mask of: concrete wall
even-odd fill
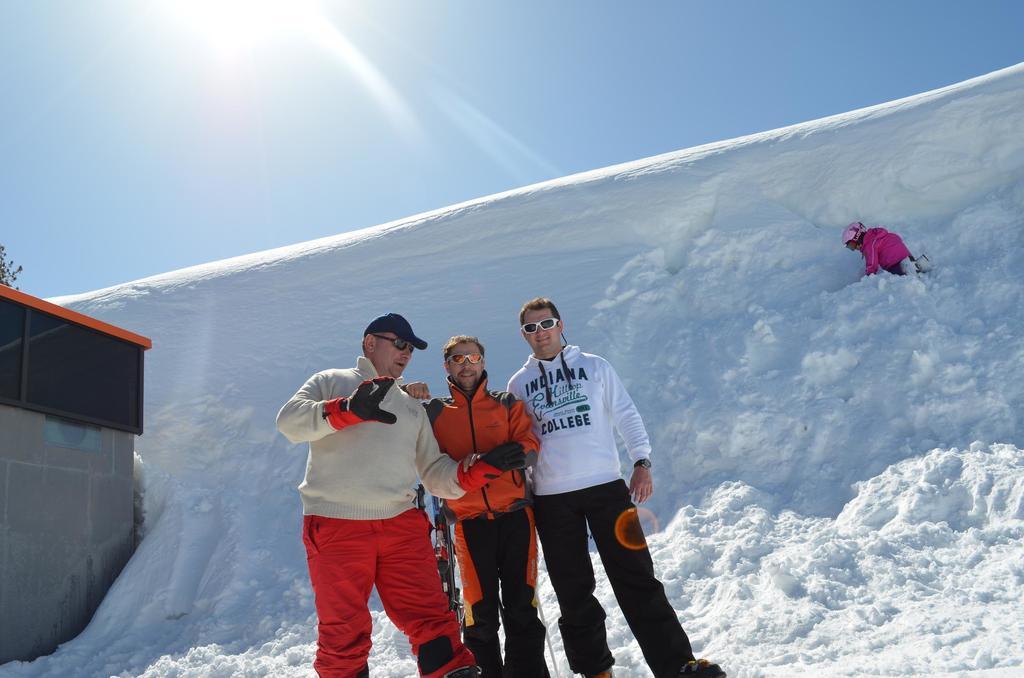
[[[74,637],[86,626],[106,592],[131,555],[134,545],[133,508],[133,434],[100,428],[98,449],[84,450],[47,442],[45,431],[46,415],[0,404],[0,664],[13,659],[27,660],[53,651],[59,644]]]

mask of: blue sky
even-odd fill
[[[1024,2],[889,1],[677,2],[429,2],[385,0],[313,3],[264,0],[182,0],[0,3],[0,242],[23,271],[17,286],[40,297],[83,292],[179,268],[353,230],[556,177],[839,113],[940,87],[1024,61]]]

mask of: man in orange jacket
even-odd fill
[[[531,498],[524,471],[515,469],[493,475],[485,485],[445,504],[456,520],[456,548],[466,611],[463,640],[472,651],[485,678],[545,678],[549,675],[542,655],[546,629],[538,618],[536,594],[537,546]],[[441,451],[458,461],[499,448],[516,448],[525,452],[529,466],[534,462],[540,447],[522,403],[506,391],[488,391],[483,346],[477,337],[461,335],[450,338],[443,349],[451,397],[431,399],[426,408]],[[498,638],[499,610],[505,626],[505,657],[503,663]]]

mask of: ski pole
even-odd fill
[[[540,620],[545,628],[545,639],[548,651],[552,664],[552,671],[554,674],[554,678],[561,678],[551,640],[549,627],[546,621],[543,603],[539,591],[539,586],[540,582],[538,576],[536,596],[537,594],[537,606]]]

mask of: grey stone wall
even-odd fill
[[[77,449],[64,442],[48,441],[45,433],[46,415],[0,404],[0,664],[15,659],[27,660],[49,653],[85,628],[103,597],[131,555],[134,544],[133,503],[133,434],[100,428],[98,443],[89,449]]]

